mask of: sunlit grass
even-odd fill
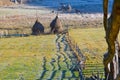
[[[103,59],[103,55],[107,50],[107,45],[104,37],[105,37],[104,29],[102,28],[89,28],[87,29],[71,29],[70,31],[70,35],[76,42],[79,46],[82,52],[86,57],[86,61],[87,59],[86,63],[96,63],[94,64],[98,63],[102,63]]]
[[[46,58],[48,61],[52,59],[51,58],[55,56],[55,42],[54,37],[56,36],[52,35],[45,35],[43,36],[33,36],[27,37],[11,38],[4,38],[0,39],[0,46],[1,44],[0,49],[0,80],[4,80],[13,79],[11,80],[20,79],[18,78],[22,77],[26,80],[27,79],[31,80],[35,80],[37,77],[37,75],[40,75],[40,69],[41,71],[43,67],[42,66],[43,64],[42,60],[43,62],[43,57],[47,57]]]
[[[10,38],[1,38],[0,41],[0,67],[0,78],[1,80],[16,79],[23,78],[26,80],[30,80],[39,79],[40,76],[42,71],[43,71],[43,57],[47,58],[46,59],[46,69],[49,70],[44,77],[49,78],[52,72],[53,67],[52,66],[50,63],[53,57],[57,62],[55,40],[55,36],[53,35],[42,35],[40,36],[21,37],[15,38],[16,37]],[[69,31],[72,38],[72,39],[76,41],[80,48],[82,53],[86,56],[86,64],[101,64],[103,60],[103,55],[107,50],[107,46],[104,37],[105,37],[104,33],[104,29],[100,28],[91,28],[87,29],[72,29]],[[67,64],[63,62],[64,58],[63,56],[62,56],[59,63],[61,68],[61,72],[63,70],[68,70],[66,65]],[[53,70],[58,70],[58,65],[56,61],[55,63],[54,61],[55,69]],[[67,77],[71,76],[71,72],[67,71],[65,75]],[[82,72],[92,73],[92,71],[85,70]],[[58,74],[56,73],[54,78],[59,75],[59,77],[61,73]],[[97,66],[91,68],[87,67],[87,68],[91,69],[96,67]],[[75,73],[75,75],[78,75],[78,73]],[[72,64],[68,62],[70,61],[67,62],[70,64]],[[103,68],[103,66],[100,67]]]
[[[103,56],[104,54],[107,50],[107,45],[104,37],[105,37],[104,29],[102,28],[89,28],[87,29],[71,29],[70,31],[70,35],[75,42],[80,46],[78,47],[82,50],[81,51],[86,58],[86,63],[85,63],[86,65],[84,71],[83,69],[83,73],[86,77],[90,77],[92,74],[93,73],[97,74],[98,70],[100,74],[100,78],[104,78],[104,74],[102,73],[104,73],[103,60]]]

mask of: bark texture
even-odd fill
[[[103,62],[104,64],[105,72],[105,76],[106,80],[117,80],[117,79],[119,72],[119,59],[118,61],[119,57],[118,59],[119,49],[119,44],[117,40],[118,35],[120,27],[120,0],[114,0],[113,5],[112,12],[109,18],[107,17],[108,13],[108,0],[104,0],[103,3],[104,19],[104,27],[106,35],[106,41],[108,45],[108,51],[104,56]]]

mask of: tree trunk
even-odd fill
[[[108,65],[104,66],[105,72],[105,80],[118,80],[117,77],[118,79],[119,69],[119,56],[118,58],[119,50],[119,46],[118,45],[120,44],[116,43],[115,44],[115,54],[111,62],[108,63]],[[107,56],[108,57],[109,52],[108,54],[107,52],[104,56],[104,60]]]
[[[119,59],[120,59],[118,55],[119,55],[120,50],[119,48],[119,44],[117,40],[118,35],[120,28],[120,0],[114,0],[113,5],[112,12],[110,17],[109,20],[107,16],[108,14],[108,0],[104,0],[103,3],[104,19],[103,17],[104,21],[103,20],[104,24],[104,28],[106,33],[106,41],[108,45],[108,54],[107,52],[104,56],[103,63],[104,63],[105,75],[105,80],[120,80],[118,79],[119,77],[119,72],[120,74],[119,70],[119,66],[120,68],[119,63]]]

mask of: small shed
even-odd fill
[[[44,33],[44,27],[38,20],[38,18],[32,28],[32,35],[39,35]]]

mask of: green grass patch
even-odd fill
[[[43,57],[46,57],[47,61],[50,61],[53,56],[54,58],[55,54],[55,47],[56,49],[55,43],[55,39],[54,41],[55,36],[53,35],[45,35],[43,36],[34,36],[26,37],[10,38],[1,38],[0,41],[0,72],[0,80],[9,80],[9,79],[13,80],[23,78],[26,80],[34,80],[38,78],[37,76],[40,75],[40,72],[43,68]]]

